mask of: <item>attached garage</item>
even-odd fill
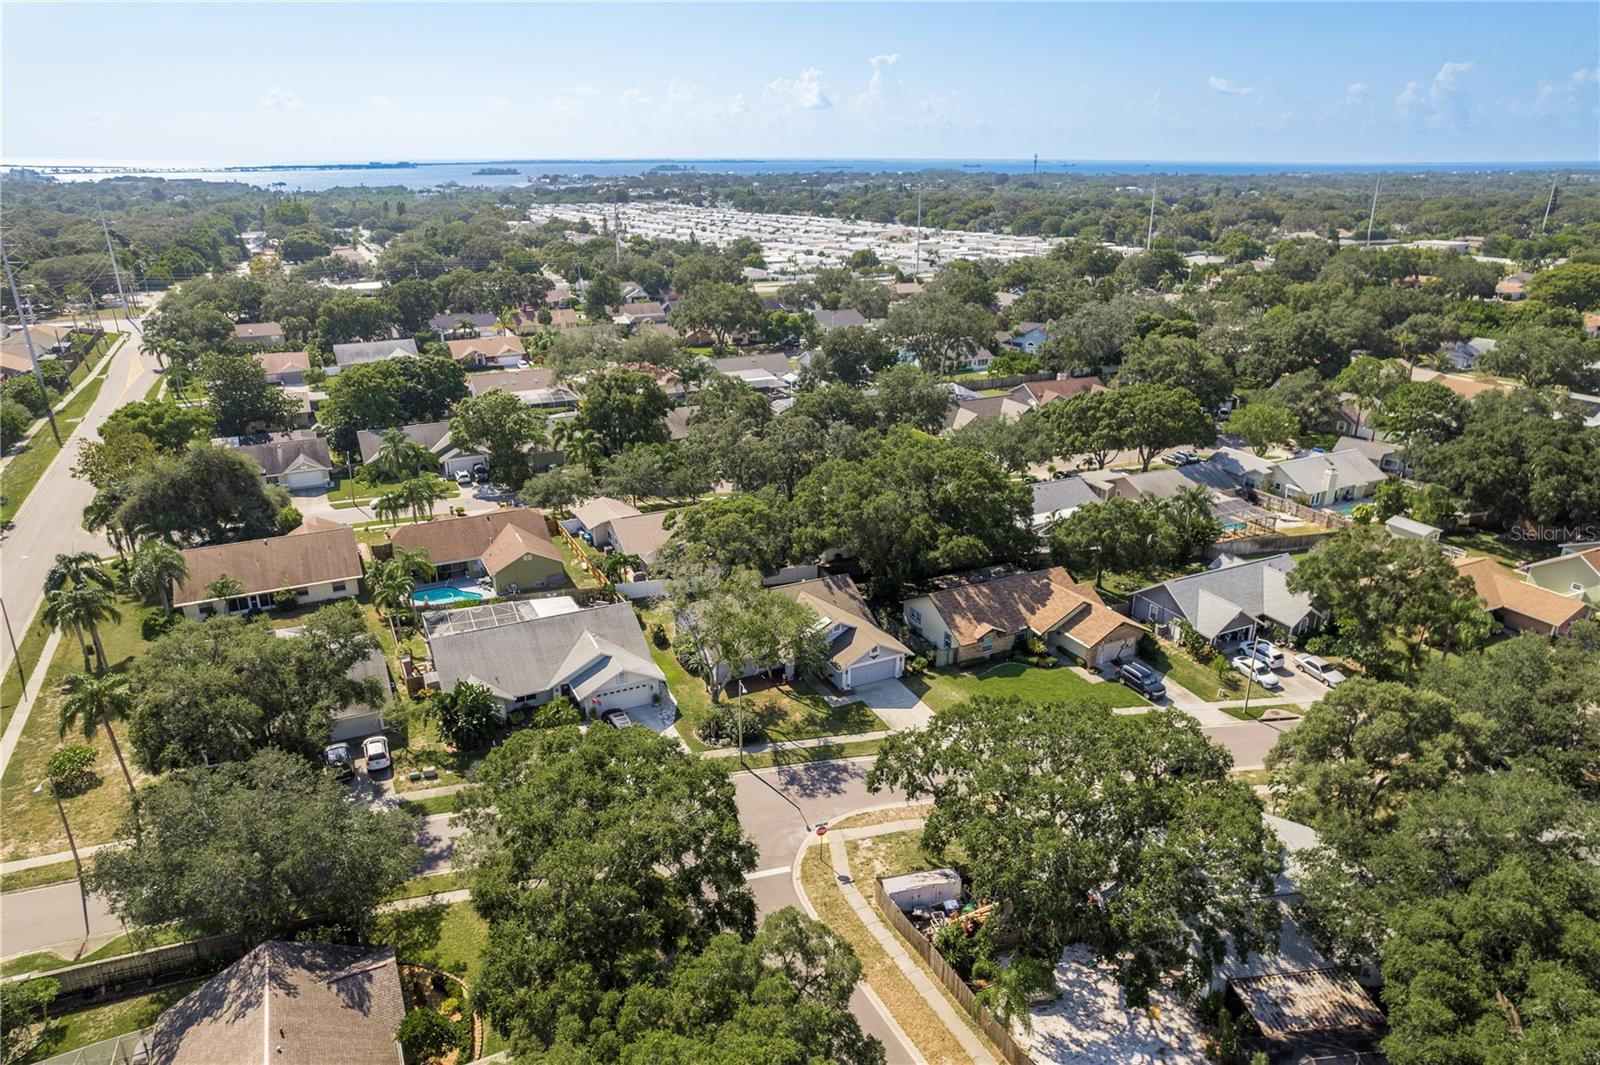
[[[649,705],[661,690],[660,682],[641,678],[630,678],[637,683],[626,684],[592,695],[586,700],[585,707],[590,713],[595,714],[610,709],[626,709]]]
[[[291,491],[304,490],[314,490],[328,488],[329,482],[328,471],[313,469],[297,469],[285,473],[280,480],[281,485]]]
[[[1108,630],[1101,632],[1105,625],[1081,624],[1072,631],[1056,631],[1049,642],[1052,646],[1083,661],[1087,668],[1097,669],[1118,659],[1133,657],[1136,652],[1137,641],[1144,631],[1140,626],[1124,621],[1112,623]],[[1085,643],[1083,637],[1090,637],[1090,642]]]
[[[846,672],[846,688],[858,688],[882,681],[897,678],[903,674],[904,656],[899,654],[893,654],[874,659],[863,659],[850,666]]]

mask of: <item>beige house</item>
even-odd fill
[[[358,595],[363,570],[353,531],[346,525],[309,517],[299,528],[284,536],[189,549],[182,553],[189,575],[174,588],[173,606],[191,618],[273,609],[278,592],[292,591],[300,604],[325,602]],[[239,594],[224,598],[212,595],[206,588],[224,576],[239,582]]]
[[[236,343],[243,344],[277,345],[285,343],[285,334],[283,329],[277,322],[262,322],[260,323],[239,323],[234,327],[233,338]]]
[[[1488,557],[1473,556],[1453,560],[1457,570],[1469,576],[1484,607],[1508,630],[1515,632],[1534,632],[1548,636],[1563,635],[1569,631],[1572,623],[1590,615],[1589,605],[1580,598],[1572,598],[1527,582]]]
[[[487,367],[516,368],[520,362],[526,359],[526,351],[518,337],[492,336],[487,337],[451,340],[446,345],[453,359],[468,366]]]
[[[903,601],[903,614],[910,629],[934,648],[935,665],[961,664],[1011,653],[1019,638],[1038,637],[1051,649],[1072,655],[1092,669],[1133,654],[1138,638],[1148,630],[1104,605],[1092,585],[1075,583],[1063,567],[1055,567],[955,585]]]
[[[773,593],[791,598],[815,611],[826,630],[830,655],[826,667],[827,679],[840,691],[850,691],[870,684],[901,677],[910,648],[877,625],[866,603],[848,576],[838,575],[804,581],[774,588]]]
[[[1600,604],[1600,547],[1590,547],[1582,550],[1567,552],[1552,558],[1532,563],[1526,569],[1529,583],[1564,596]]]
[[[496,596],[532,589],[562,587],[569,583],[560,551],[553,542],[541,512],[524,508],[510,508],[482,514],[417,523],[399,528],[389,536],[392,547],[426,551],[439,582],[484,575],[492,579]]]

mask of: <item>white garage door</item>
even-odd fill
[[[596,713],[608,709],[626,709],[649,704],[658,688],[653,681],[615,689],[590,698],[590,709]]]
[[[899,675],[901,658],[897,655],[874,661],[860,662],[850,668],[850,681],[853,688],[860,688],[881,681],[895,678]]]
[[[320,471],[313,470],[309,471],[298,471],[287,474],[284,478],[284,485],[291,490],[298,490],[320,488],[325,487],[327,483],[327,475]]]

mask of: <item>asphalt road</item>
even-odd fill
[[[19,643],[41,601],[40,588],[45,574],[57,554],[90,549],[104,555],[112,550],[104,538],[84,531],[81,525],[83,508],[92,500],[94,489],[88,482],[72,477],[69,472],[77,457],[79,439],[93,439],[103,421],[119,406],[142,398],[157,379],[155,358],[140,347],[141,337],[136,331],[112,357],[105,381],[91,407],[20,508],[3,548],[3,563],[0,567],[0,595]],[[0,637],[0,671],[11,669],[12,649],[8,641]],[[127,322],[119,322],[120,331],[129,332]]]

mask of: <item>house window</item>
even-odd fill
[[[916,624],[920,624],[921,620],[920,612],[914,608],[908,608],[907,614],[911,621]]]
[[[951,647],[952,645],[951,635],[947,632],[943,636],[943,647],[947,649]]]
[[[294,590],[294,594],[298,597],[306,597],[309,593],[309,588],[298,588]]]
[[[342,581],[332,583],[332,592],[342,592],[346,590],[346,583]]]
[[[250,609],[251,601],[250,597],[245,597],[236,597],[228,599],[227,604],[227,609],[231,612],[236,612]]]
[[[981,649],[983,653],[987,654],[993,651],[994,642],[992,636],[986,635],[981,642]]]

